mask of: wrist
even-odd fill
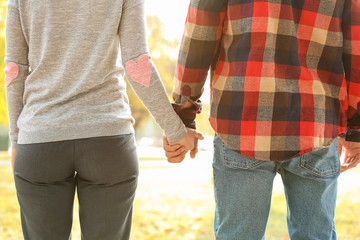
[[[196,129],[196,121],[195,123],[196,114],[200,113],[202,109],[202,104],[200,100],[194,101],[190,99],[189,100],[189,101],[182,105],[176,104],[177,103],[172,103],[173,108],[174,110],[178,115],[186,127],[193,129]]]
[[[165,132],[165,136],[166,136],[169,143],[172,144],[177,143],[184,139],[186,136],[188,131],[186,127],[186,126],[179,121],[179,125],[180,124],[178,128],[179,130],[175,133],[177,134],[168,134],[168,132]]]

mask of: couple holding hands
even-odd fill
[[[356,166],[360,161],[360,5],[359,0],[304,0],[290,1],[262,0],[191,0],[175,73],[173,96],[175,103],[170,104],[162,82],[148,52],[145,23],[144,0],[90,1],[48,1],[8,0],[6,24],[6,88],[13,156],[14,175],[21,216],[24,239],[49,240],[71,239],[74,195],[77,190],[82,238],[88,240],[127,240],[130,236],[133,203],[139,173],[132,117],[126,92],[125,75],[139,97],[164,131],[164,148],[169,162],[181,162],[189,151],[192,158],[196,156],[198,140],[204,138],[195,129],[195,116],[202,111],[200,99],[209,70],[211,77],[211,103],[210,122],[215,132],[213,168],[214,175],[215,213],[214,231],[216,240],[258,240],[265,239],[265,229],[270,210],[273,179],[278,172],[283,180],[288,209],[288,227],[290,238],[294,240],[314,239],[329,240],[337,239],[334,221],[337,191],[337,179],[340,173]],[[345,159],[341,164],[339,152],[344,154]]]

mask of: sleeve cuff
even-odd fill
[[[17,146],[17,142],[13,142],[12,140],[11,144],[11,148],[16,148]]]
[[[348,124],[348,128],[353,129],[360,129],[360,102],[358,102],[357,107],[357,111],[354,115],[352,119],[349,120]]]
[[[353,130],[351,129],[346,132],[345,140],[351,142],[360,142],[360,130]]]
[[[178,133],[177,131],[178,134],[174,135],[167,135],[165,134],[167,138],[169,143],[172,144],[170,143],[175,143],[180,141],[186,137],[187,131],[186,127],[185,126],[181,124],[182,126],[182,131],[181,129]]]

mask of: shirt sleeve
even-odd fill
[[[170,143],[177,142],[184,138],[187,132],[186,128],[171,106],[162,81],[161,80],[156,68],[152,62],[148,49],[147,43],[145,21],[144,4],[139,1],[139,3],[123,9],[119,30],[121,50],[122,60],[125,70],[127,78],[137,95],[144,104],[160,126],[164,131]]]
[[[345,76],[347,83],[349,107],[348,112],[348,130],[346,135],[348,140],[355,141],[360,141],[360,132],[358,131],[360,128],[360,2],[352,0],[346,0],[344,6],[343,23],[343,37],[344,41],[343,48],[343,60],[344,66]]]
[[[223,23],[225,18],[227,2],[226,0],[191,0],[187,15],[184,32],[180,48],[174,80],[174,86],[172,95],[176,103],[183,104],[190,99],[197,100],[202,95],[204,83],[205,83],[210,66],[215,62],[217,62],[217,58],[223,30]]]
[[[20,18],[17,2],[16,0],[8,0],[7,5],[6,27],[5,31],[6,45],[6,49],[5,62],[6,66],[5,71],[6,97],[9,116],[10,139],[13,147],[16,147],[18,136],[18,130],[17,122],[23,108],[23,94],[25,81],[29,73],[28,56],[28,45],[23,33]]]

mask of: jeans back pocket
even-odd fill
[[[239,153],[234,151],[229,148],[222,142],[222,154],[223,164],[228,167],[230,168],[241,169],[249,169],[259,165],[265,161],[258,160],[248,157],[245,156]]]
[[[308,153],[302,156],[300,161],[301,167],[307,170],[314,175],[320,177],[329,177],[334,176],[339,174],[341,168],[340,157],[338,153],[338,143],[336,138],[333,143],[329,147],[322,149],[318,151]]]

